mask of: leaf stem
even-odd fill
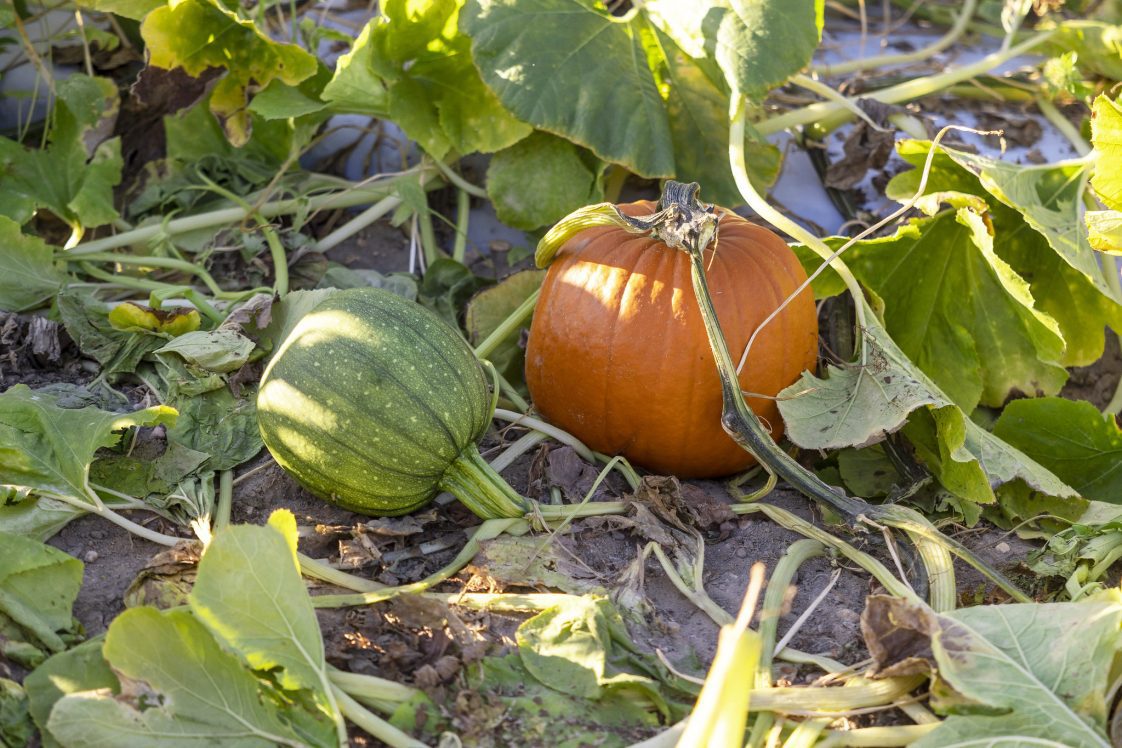
[[[531,294],[481,342],[474,350],[476,357],[482,359],[488,358],[498,346],[502,344],[513,332],[521,327],[532,315],[540,294],[540,287]]]
[[[915,79],[868,94],[868,98],[888,104],[899,104],[936,93],[950,86],[983,74],[1004,63],[1028,52],[1050,39],[1054,32],[1049,31],[1040,33],[1013,47],[993,53],[973,63],[938,74]],[[792,128],[813,124],[823,131],[828,132],[849,120],[852,115],[848,108],[836,102],[820,102],[761,121],[754,126],[763,137]]]
[[[821,257],[842,279],[847,289],[855,300],[863,298],[863,293],[857,280],[849,269],[821,239],[772,207],[758,192],[748,177],[744,144],[746,101],[742,98],[734,103],[730,124],[730,141],[729,152],[731,169],[738,188],[749,207],[769,223],[809,248]],[[864,328],[866,324],[863,306],[855,303],[857,327]]]
[[[394,748],[428,748],[425,744],[415,739],[371,712],[349,696],[344,690],[337,685],[331,683],[330,688],[342,715],[375,738]],[[346,745],[345,741],[341,744]]]
[[[97,499],[96,504],[73,497],[62,494],[41,491],[40,495],[55,499],[103,518],[127,530],[131,533],[151,542],[165,546],[172,547],[183,541],[184,538],[166,535],[152,530],[131,520],[116,512]]]
[[[909,53],[891,54],[880,55],[837,63],[811,67],[812,72],[821,76],[842,75],[855,72],[895,65],[900,65],[924,61],[948,48],[963,36],[973,17],[977,4],[977,0],[964,0],[953,26],[943,36],[931,44]]]
[[[486,200],[489,196],[485,190],[467,181],[448,165],[438,160],[433,160],[436,166],[442,174],[449,182],[460,190],[474,197]]]
[[[78,255],[102,252],[147,242],[161,236],[170,236],[237,223],[251,214],[243,207],[231,207],[141,227],[115,235],[82,243],[68,250],[69,255]],[[265,202],[256,209],[259,214],[267,218],[289,214],[359,206],[380,200],[394,193],[394,186],[398,180],[416,178],[419,170],[408,170],[393,178],[374,184],[359,186],[350,185],[346,189],[306,198],[302,197]]]
[[[590,463],[596,463],[595,454],[574,436],[551,424],[531,416],[503,409],[496,409],[493,414],[494,418],[527,427],[541,432],[571,447],[586,461]]]
[[[312,597],[313,605],[318,608],[334,608],[375,604],[405,594],[422,592],[450,578],[471,561],[479,550],[483,541],[493,539],[503,533],[517,529],[525,531],[529,530],[529,525],[525,520],[514,518],[488,519],[475,528],[475,532],[454,559],[446,566],[420,581],[414,583],[354,594],[324,595]]]
[[[222,530],[229,525],[232,504],[233,470],[222,470],[219,475],[219,490],[214,513],[213,526],[215,532]]]
[[[457,262],[463,264],[466,251],[468,230],[470,215],[470,196],[468,192],[462,189],[457,191],[457,218],[455,226],[455,234],[453,248],[453,259]]]
[[[761,640],[761,654],[756,673],[756,688],[768,688],[772,686],[772,665],[776,652],[776,645],[779,620],[783,612],[788,590],[799,568],[808,560],[825,554],[826,548],[821,542],[805,538],[790,545],[782,558],[777,563],[768,582],[757,627]]]
[[[198,277],[216,298],[222,298],[229,293],[224,291],[207,271],[198,265],[187,261],[168,257],[144,256],[136,256],[109,252],[105,253],[87,253],[80,256],[71,257],[72,251],[62,253],[60,258],[68,262],[107,262],[125,265],[148,267],[155,267],[176,270]],[[167,288],[167,283],[161,285]]]
[[[314,247],[315,251],[322,253],[335,247],[347,239],[361,231],[401,205],[402,200],[395,196],[389,196],[382,199],[319,240]]]
[[[1072,145],[1081,158],[1091,153],[1092,148],[1079,131],[1055,106],[1052,101],[1041,94],[1035,98],[1036,105],[1041,113]]]

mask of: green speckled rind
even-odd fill
[[[484,374],[471,349],[459,334],[427,309],[388,292],[373,288],[343,291],[328,298],[301,319],[275,355],[263,377],[257,400],[258,419],[264,443],[277,461],[314,494],[349,509],[370,515],[396,515],[410,512],[432,499],[449,464],[482,435],[490,422],[490,399]]]

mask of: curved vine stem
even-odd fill
[[[771,207],[755,189],[744,170],[744,160],[734,152],[734,148],[730,145],[730,158],[734,175],[744,197],[758,214],[773,225],[790,233],[790,229],[787,224],[801,232],[798,236],[793,235],[825,260],[772,312],[762,321],[746,343],[736,369],[738,375],[745,365],[751,348],[759,334],[774,319],[829,266],[837,271],[839,266],[850,272],[840,259],[841,255],[857,242],[900,218],[915,206],[924,195],[932,166],[940,142],[951,129],[982,134],[995,134],[988,131],[981,131],[954,125],[949,125],[942,128],[933,140],[927,154],[916,192],[894,212],[866,228],[832,252],[824,242]],[[857,304],[855,309],[858,329],[865,327],[865,308],[863,304]],[[846,280],[847,289],[855,300],[863,297],[856,292]],[[861,364],[866,363],[865,352],[863,347]],[[773,219],[786,222],[782,225]]]
[[[749,207],[765,220],[809,248],[821,257],[841,278],[854,299],[864,298],[857,280],[849,269],[828,245],[812,233],[775,209],[763,198],[752,184],[748,176],[744,145],[745,135],[746,101],[742,97],[733,103],[730,121],[730,141],[729,150],[731,169],[738,188]],[[862,305],[856,304],[857,325],[865,328],[866,322]]]
[[[842,75],[881,67],[921,62],[949,47],[962,37],[969,26],[977,6],[977,0],[965,0],[953,26],[941,37],[931,44],[909,53],[887,54],[846,61],[830,65],[815,66],[811,68],[813,73],[823,76]]]
[[[1043,32],[1011,48],[993,53],[973,63],[935,75],[918,78],[870,93],[867,97],[888,104],[899,104],[936,93],[956,84],[986,73],[1016,57],[1025,54],[1051,38],[1053,32]],[[849,120],[852,115],[847,106],[833,101],[817,103],[764,120],[755,125],[757,132],[764,136],[780,132],[788,129],[812,124],[827,132]]]

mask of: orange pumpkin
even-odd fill
[[[723,431],[720,381],[691,284],[689,255],[649,236],[630,234],[621,228],[597,227],[578,232],[560,249],[549,268],[533,318],[526,355],[526,379],[535,407],[551,422],[575,435],[597,452],[623,455],[635,464],[656,472],[692,478],[727,476],[756,462]],[[720,218],[718,241],[705,252],[708,283],[719,320],[735,362],[753,332],[807,277],[792,250],[774,233],[725,211]],[[817,356],[817,318],[810,288],[800,293],[756,338],[739,378],[744,392],[773,396],[815,365]],[[748,403],[778,440],[784,427],[774,400],[748,397]],[[624,213],[637,217],[655,212],[654,203],[644,201],[620,206]]]

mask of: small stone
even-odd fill
[[[84,554],[83,558],[86,563],[94,563],[99,557],[99,553],[95,550],[89,550]]]
[[[510,251],[513,245],[509,242],[504,240],[494,240],[489,243],[489,248],[492,253],[501,253]]]
[[[1009,545],[1005,542],[1001,542],[995,545],[995,549],[998,553],[1005,554],[1011,550]]]
[[[94,530],[89,533],[91,539],[98,540],[104,540],[107,536],[106,532],[102,530]]]

